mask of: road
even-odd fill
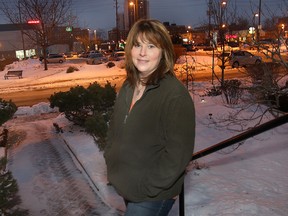
[[[62,81],[53,80],[53,83],[57,82],[57,87],[49,88],[44,88],[45,85],[38,86],[36,81],[33,86],[32,82],[29,87],[25,88],[23,85],[22,91],[16,91],[10,92],[0,93],[0,98],[8,101],[11,100],[18,106],[31,106],[41,102],[48,102],[49,97],[56,92],[63,91],[68,91],[70,88],[76,86],[72,84],[67,85]],[[197,82],[200,81],[212,81],[212,69],[208,67],[205,68],[207,69],[203,69],[192,71],[193,81]],[[109,76],[97,79],[96,77],[93,81],[96,81],[100,84],[105,84],[108,80],[111,84],[116,86],[116,92],[120,88],[122,84],[125,79],[125,75],[117,75],[117,77]],[[225,68],[225,79],[238,78],[244,77],[246,75],[241,68],[237,69]],[[221,78],[221,69],[216,65],[214,71],[217,76],[214,76],[215,84],[220,83],[216,80]],[[81,80],[77,80],[78,84],[80,82],[82,86],[87,87],[92,81],[82,76]],[[81,65],[81,64],[85,63],[85,59],[77,58],[72,58],[67,61]],[[179,74],[178,78],[183,81],[184,84],[186,84],[186,76],[185,72],[180,76]],[[192,53],[191,56],[203,56],[208,55],[207,53],[203,53],[199,54]]]
[[[46,114],[39,116],[20,116],[9,121],[7,126],[9,130],[9,141],[15,140],[12,148],[9,148],[8,155],[8,168],[12,173],[17,182],[19,189],[19,194],[22,200],[21,209],[29,210],[29,215],[34,216],[74,216],[83,215],[90,216],[94,215],[113,216],[119,215],[106,206],[96,194],[81,171],[77,168],[68,151],[63,140],[53,127],[53,119],[59,114]]]
[[[44,88],[38,89],[34,89],[24,90],[20,92],[2,93],[0,93],[0,98],[1,98],[8,101],[11,100],[18,106],[31,106],[36,104],[40,102],[49,102],[48,98],[53,94],[56,92],[63,91],[63,92],[68,91],[71,87],[75,87],[71,85],[72,86],[66,87],[68,86],[62,87],[50,88],[42,89]],[[119,77],[119,75],[118,74],[119,79],[109,79],[109,80],[112,85],[116,84],[116,89],[117,91],[123,82],[125,77]],[[97,81],[98,83],[103,84],[107,82],[102,80]],[[90,82],[87,82],[83,84],[84,88],[88,86]]]
[[[8,101],[11,100],[18,106],[31,106],[41,102],[48,102],[49,97],[56,92],[63,91],[68,91],[72,86],[68,86],[70,87],[64,86],[66,87],[49,88],[45,89],[41,88],[41,89],[28,90],[24,90],[20,92],[4,93],[0,93],[0,98]],[[212,75],[211,69],[203,71],[193,71],[193,79],[195,82],[202,81],[211,81]],[[236,69],[225,69],[225,79],[228,79],[238,77],[243,77],[247,75]],[[117,79],[110,79],[109,81],[112,85],[116,84],[116,92],[120,88],[126,76],[119,77],[119,75]],[[221,78],[221,73],[220,68],[216,67],[215,70],[217,77]],[[185,82],[186,77],[185,73],[180,79]],[[99,80],[98,83],[107,83],[103,80]],[[82,85],[87,87],[88,83]],[[214,79],[217,84],[216,77],[214,78]]]
[[[11,93],[0,94],[0,98],[4,99],[5,100],[11,100],[18,106],[31,106],[36,104],[40,102],[48,102],[48,98],[55,92],[63,91],[67,91],[70,89],[67,87],[62,87],[64,88],[50,89],[45,89],[30,91],[13,92]]]

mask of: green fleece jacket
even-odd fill
[[[193,153],[195,134],[195,114],[194,105],[191,96],[185,87],[177,78],[167,74],[157,85],[147,86],[143,95],[135,104],[129,112],[133,94],[133,90],[125,81],[117,97],[114,109],[114,114],[109,129],[107,146],[104,153],[107,166],[107,173],[109,182],[113,185],[118,193],[124,198],[130,201],[135,202],[169,199],[179,194],[184,180],[185,169],[191,159]]]

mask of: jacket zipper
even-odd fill
[[[145,90],[141,98],[137,101],[135,103],[131,109],[129,108],[131,107],[128,108],[125,116],[124,119],[123,123],[126,124],[127,120],[128,117],[130,113],[134,108],[137,103],[141,100],[142,100],[143,97],[145,93]]]
[[[142,97],[137,101],[136,102],[133,106],[131,110],[130,107],[129,107],[127,112],[124,118],[124,119],[123,123],[126,124],[127,120],[128,117],[130,113],[134,108],[137,103],[141,100],[143,99],[143,97],[147,91],[151,89],[152,88],[146,88],[143,93]]]
[[[125,125],[128,117],[128,114],[126,114],[124,120],[123,124],[124,123]]]

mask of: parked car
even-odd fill
[[[198,48],[193,44],[183,44],[183,47],[185,47],[187,52],[194,52],[198,51]]]
[[[213,46],[209,43],[211,42],[207,43],[201,43],[195,44],[195,48],[198,50],[202,49],[204,51],[209,51],[213,50]]]
[[[101,53],[97,50],[91,50],[86,52],[82,52],[77,56],[83,58],[89,58],[87,57],[91,54],[97,53]]]
[[[112,53],[109,58],[109,61],[117,61],[124,60],[125,58],[125,52],[123,51],[116,51]]]
[[[83,58],[87,58],[90,53],[88,52],[80,52],[82,53],[78,54],[78,57]]]
[[[98,50],[92,50],[88,52],[90,53],[88,54],[99,53],[101,52]]]
[[[231,46],[229,46],[226,42],[224,45],[224,52],[231,52],[233,50]],[[221,53],[223,52],[223,45],[220,43],[218,43],[217,46],[217,51]]]
[[[243,49],[250,50],[265,50],[263,51],[267,50],[275,48],[273,47],[278,47],[279,45],[277,41],[271,39],[267,39],[265,40],[261,40],[257,42],[247,43],[243,44]]]
[[[262,58],[260,56],[254,55],[251,53],[247,51],[239,50],[235,51],[230,52],[232,53],[224,53],[224,66],[232,66],[232,68],[237,68],[241,66],[253,65],[254,64],[259,64],[262,62]],[[223,54],[221,54],[218,58],[217,65],[218,63],[218,66],[222,67],[222,58]]]
[[[259,49],[259,46],[258,46],[253,43],[243,43],[243,46],[242,44],[241,49],[246,50],[255,50]]]
[[[106,57],[101,53],[93,53],[89,55],[86,61],[87,64],[100,64],[104,63],[108,61],[108,58]]]
[[[239,49],[239,42],[233,41],[228,41],[227,44],[228,46],[233,47],[238,47]]]
[[[230,48],[231,52],[233,49],[233,51],[238,50],[240,49],[240,45],[239,42],[234,41],[231,41],[227,42],[227,44]]]
[[[113,52],[112,50],[101,50],[101,53],[105,56],[109,57]]]
[[[74,53],[72,52],[68,52],[64,53],[66,55],[66,57],[70,58],[74,56]]]
[[[47,63],[62,63],[66,61],[66,56],[63,54],[49,54],[46,59],[47,61]],[[41,56],[40,55],[39,59],[42,63],[43,60],[43,57]]]

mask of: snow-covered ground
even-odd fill
[[[193,169],[188,172],[185,181],[185,208],[187,216],[224,216],[249,216],[253,215],[270,216],[288,216],[288,176],[287,172],[288,162],[288,134],[288,123],[279,127],[246,140],[242,145],[230,147],[197,160],[197,165],[201,169]],[[30,89],[31,83],[38,87],[59,85],[60,79],[66,83],[76,82],[80,84],[84,77],[89,77],[93,80],[98,80],[99,76],[106,77],[115,77],[126,74],[124,70],[118,67],[108,68],[103,65],[92,66],[80,63],[75,65],[81,70],[67,75],[66,70],[70,63],[48,65],[49,71],[43,71],[43,67],[36,59],[13,64],[11,67],[15,69],[19,68],[24,69],[24,79],[19,79],[0,80],[0,91],[14,91],[20,88]],[[123,201],[115,192],[112,187],[107,185],[106,170],[103,153],[99,151],[92,137],[88,135],[76,127],[61,114],[52,120],[58,124],[64,131],[61,135],[84,166],[92,180],[99,189],[99,196],[112,208],[124,211],[125,207]],[[221,97],[200,97],[206,88],[211,87],[210,83],[202,82],[193,83],[193,91],[191,95],[195,103],[196,111],[196,141],[195,152],[196,152],[238,134],[236,132],[230,131],[223,127],[217,127],[213,123],[233,109],[223,105]],[[42,103],[29,107],[20,107],[14,116],[29,115],[38,115],[42,113],[53,112],[47,103]],[[169,216],[178,216],[178,202],[176,202]],[[197,62],[210,62],[209,57],[197,56]],[[9,127],[9,121],[4,126]],[[4,72],[0,72],[0,76],[4,75]]]

